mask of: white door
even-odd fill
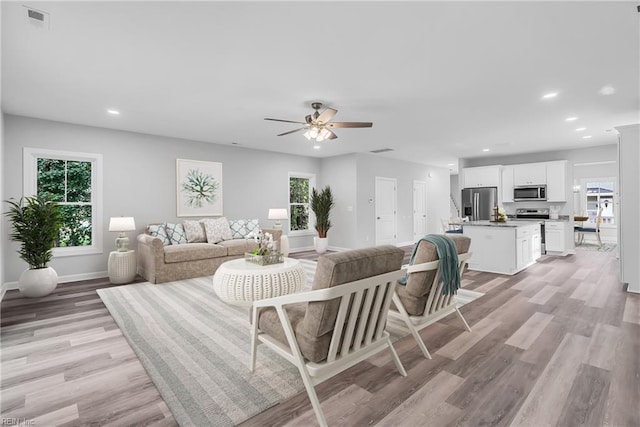
[[[391,178],[375,177],[375,209],[376,231],[376,245],[391,244],[395,244],[397,240],[396,233],[396,179]]]
[[[427,183],[423,181],[414,181],[413,186],[413,236],[414,242],[425,236],[427,233]]]

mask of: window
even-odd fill
[[[290,223],[291,235],[300,234],[306,234],[312,231],[311,225],[310,204],[310,198],[311,190],[315,183],[315,176],[310,174],[289,173],[289,201]]]
[[[102,159],[100,154],[77,153],[24,148],[24,194],[46,197],[62,205],[63,223],[54,252],[54,256],[65,256],[98,253],[102,253],[102,224],[100,188]]]
[[[586,213],[588,217],[588,222],[595,223],[600,207],[602,210],[602,223],[614,224],[614,180],[603,180],[601,181],[587,181],[585,186],[586,190]]]

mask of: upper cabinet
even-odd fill
[[[514,185],[514,166],[504,166],[501,171],[502,185],[501,189],[502,199],[502,203],[510,203],[515,201],[513,199],[514,195],[513,189]]]
[[[547,178],[546,163],[532,163],[528,164],[514,165],[514,175],[513,182],[515,186],[539,185],[543,185],[547,184]]]
[[[484,167],[463,168],[464,184],[464,188],[481,187],[499,187],[500,181],[500,166],[488,166]]]
[[[547,202],[566,202],[567,199],[566,182],[567,161],[555,161],[546,163]]]

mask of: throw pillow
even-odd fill
[[[206,242],[206,238],[204,230],[202,225],[199,221],[191,220],[184,220],[183,226],[186,236],[188,244],[189,243]]]
[[[209,243],[217,243],[224,240],[232,240],[232,233],[229,225],[229,221],[224,217],[216,219],[207,219],[203,220],[203,222],[205,229],[207,241]]]
[[[153,237],[157,237],[161,239],[163,246],[166,246],[172,244],[167,234],[165,229],[164,224],[155,224],[148,226],[148,233]]]
[[[246,222],[245,226],[247,230],[247,234],[243,237],[248,237],[246,236],[252,237],[258,234],[260,230],[259,222],[258,219],[253,219],[249,220],[246,220]]]
[[[187,237],[183,225],[179,223],[165,223],[165,230],[168,237],[173,245],[183,244],[187,244]]]
[[[229,224],[231,231],[233,239],[240,239],[245,238],[248,232],[246,228],[246,220],[240,219],[242,220],[229,220]]]

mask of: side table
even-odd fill
[[[108,273],[111,284],[122,284],[131,282],[135,279],[137,266],[135,250],[129,250],[127,251],[114,251],[110,252],[108,263]]]

